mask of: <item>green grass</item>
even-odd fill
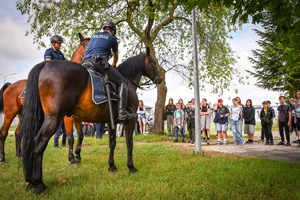
[[[260,122],[257,122],[255,126],[255,131],[259,131],[261,130],[261,126]],[[277,131],[278,131],[278,127],[276,122],[274,122],[272,128],[272,130]],[[211,131],[216,131],[215,126],[215,124],[213,123],[211,123],[210,128]],[[18,126],[11,126],[9,130],[10,131],[15,131],[17,127]],[[167,133],[167,130],[165,126],[165,133]],[[244,129],[244,126],[243,127]]]
[[[135,174],[129,174],[126,164],[127,155],[126,153],[125,138],[118,138],[115,153],[115,161],[118,171],[114,173],[107,172],[108,166],[107,161],[109,152],[107,135],[102,141],[89,137],[85,138],[82,150],[82,161],[79,167],[70,165],[67,159],[67,147],[58,149],[53,147],[53,137],[50,141],[44,155],[43,168],[43,178],[49,193],[37,197],[32,191],[25,192],[26,185],[20,161],[15,155],[14,135],[9,135],[6,144],[6,155],[7,163],[0,165],[2,172],[0,178],[0,199],[66,199],[70,200],[95,199],[202,199],[299,199],[300,173],[300,163],[296,163],[258,158],[242,157],[210,152],[206,152],[197,156],[191,151],[185,151],[171,147],[171,142],[161,142],[168,139],[167,136],[147,135],[148,136],[138,135],[134,137],[136,144],[133,149],[135,166],[139,171]]]

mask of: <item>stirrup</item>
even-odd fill
[[[135,113],[128,113],[127,111],[123,111],[125,112],[120,113],[117,119],[119,120],[117,121],[123,121],[131,119],[136,117]]]

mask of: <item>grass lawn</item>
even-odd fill
[[[259,131],[261,130],[261,126],[260,122],[256,122],[255,129],[255,131]],[[273,129],[271,130],[278,131],[277,123],[275,122],[274,121],[272,128]],[[213,123],[211,123],[210,128],[211,131],[216,131],[215,126],[215,124]],[[12,131],[16,131],[14,130],[18,127],[16,126],[11,126],[9,130]],[[166,134],[167,133],[167,129],[165,129]],[[244,126],[243,127],[244,129]]]
[[[9,135],[6,144],[6,164],[1,164],[0,189],[0,199],[66,199],[70,200],[95,199],[198,199],[299,199],[300,193],[300,163],[295,163],[284,161],[269,160],[261,158],[240,157],[213,152],[205,152],[205,154],[196,155],[190,152],[172,148],[166,136],[146,135],[135,135],[134,158],[134,164],[139,171],[135,174],[129,174],[126,164],[127,159],[125,142],[125,138],[117,138],[117,146],[115,152],[115,161],[118,171],[114,173],[107,172],[108,166],[107,162],[109,152],[107,135],[101,140],[89,137],[85,138],[82,150],[82,161],[79,167],[69,164],[67,157],[68,149],[64,147],[58,149],[53,147],[53,138],[51,139],[44,155],[43,169],[44,181],[48,189],[48,193],[37,197],[32,191],[25,192],[26,185],[20,160],[15,155],[14,135]]]

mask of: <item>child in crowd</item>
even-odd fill
[[[184,115],[184,121],[181,129],[181,133],[179,134],[184,135],[185,131],[186,117],[186,109],[187,107],[184,103],[182,98],[179,98],[178,102],[182,111],[183,111]]]
[[[266,101],[265,101],[261,104],[263,104],[263,107],[260,113],[260,116],[262,128],[262,134],[266,135],[266,145],[274,145],[273,140],[273,136],[271,131],[273,120],[275,116],[272,111],[268,106],[269,103]]]
[[[276,145],[280,145],[291,146],[290,142],[289,127],[291,123],[291,113],[290,106],[285,103],[285,98],[284,96],[280,96],[279,98],[280,104],[277,109],[278,111],[277,126],[278,124],[280,136],[281,138],[281,142],[280,142]],[[284,136],[283,132],[285,132],[287,142],[285,145],[284,140]]]
[[[190,141],[189,139],[189,143],[194,144],[195,142],[195,108],[192,103],[192,101],[189,101],[188,103],[188,107],[186,108],[187,118],[187,127],[189,135]]]
[[[140,130],[140,134],[144,134],[145,136],[146,124],[146,109],[144,105],[143,100],[139,100],[138,109],[137,111],[138,117],[139,126]]]
[[[230,115],[229,110],[226,106],[223,105],[223,101],[222,99],[218,99],[218,105],[214,107],[214,111],[216,112],[216,116],[217,122],[216,120],[216,125],[218,136],[218,140],[217,145],[220,145],[221,143],[221,137],[223,136],[224,143],[222,144],[225,145],[227,144],[227,138],[228,120],[228,116]]]
[[[206,98],[203,98],[201,103],[200,106],[200,117],[201,127],[202,135],[203,139],[202,142],[207,142],[205,143],[210,144],[210,112],[210,108],[207,102]],[[207,140],[205,140],[205,135],[207,138]]]
[[[298,99],[296,101],[296,108],[295,112],[296,114],[295,121],[294,120],[295,124],[296,122],[298,137],[300,133],[299,134],[300,128],[300,90],[298,90],[297,93],[297,97]],[[300,144],[300,142],[298,146],[299,148]]]
[[[296,124],[295,122],[296,118],[296,114],[295,109],[296,109],[295,104],[296,100],[292,97],[290,97],[289,100],[290,104],[289,105],[291,109],[291,125],[289,126],[290,138],[291,139],[293,132],[295,132],[296,138],[293,142],[293,143],[297,143],[299,142],[299,138],[297,132]]]
[[[275,111],[271,105],[271,101],[267,100],[266,103],[267,101],[267,107],[270,108],[271,111],[274,117],[273,118],[273,119],[277,117],[276,116]],[[272,119],[271,128],[271,133],[273,136],[272,131],[273,121]]]
[[[248,141],[245,143],[249,144],[253,144],[253,140],[255,131],[255,122],[256,124],[255,117],[255,109],[252,105],[252,101],[251,99],[247,99],[245,106],[243,109],[244,127],[244,134],[247,134],[248,136]]]
[[[183,143],[185,142],[184,139],[184,135],[181,130],[183,128],[184,122],[184,112],[181,108],[181,105],[178,103],[176,103],[176,110],[174,112],[174,124],[173,122],[174,126],[173,126],[175,129],[175,138],[174,142],[178,142],[178,132],[181,136],[181,138]]]
[[[169,138],[172,139],[175,134],[175,130],[173,129],[174,113],[174,112],[176,109],[175,105],[173,104],[173,100],[174,99],[170,98],[167,105],[165,106],[167,118],[167,127]]]
[[[230,109],[230,119],[231,129],[233,134],[235,138],[235,141],[234,146],[239,145],[244,145],[245,143],[244,139],[242,137],[242,124],[243,124],[242,120],[242,116],[243,108],[242,106],[238,104],[238,100],[237,98],[233,98],[232,103],[233,101],[233,104]]]

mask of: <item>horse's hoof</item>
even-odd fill
[[[33,183],[32,183],[28,183],[27,188],[26,186],[26,190],[30,190],[36,187],[35,186]]]
[[[79,164],[79,161],[75,159],[71,159],[70,162],[70,164]]]
[[[116,166],[112,165],[114,166],[109,167],[108,171],[110,172],[114,172],[118,170],[117,169]]]
[[[135,167],[131,167],[129,170],[129,173],[133,174],[137,172],[138,171]]]
[[[0,156],[0,163],[6,163],[5,157],[4,156]]]
[[[38,195],[42,194],[46,194],[47,192],[45,184],[42,183],[42,184],[37,185],[34,190],[34,193]]]
[[[80,156],[76,156],[75,159],[78,163],[79,162],[81,161],[81,157]]]
[[[18,156],[19,159],[22,160],[23,160],[23,157],[22,156]]]
[[[76,166],[77,168],[81,165],[80,164],[76,162],[75,163],[71,163],[70,162],[71,166]]]

